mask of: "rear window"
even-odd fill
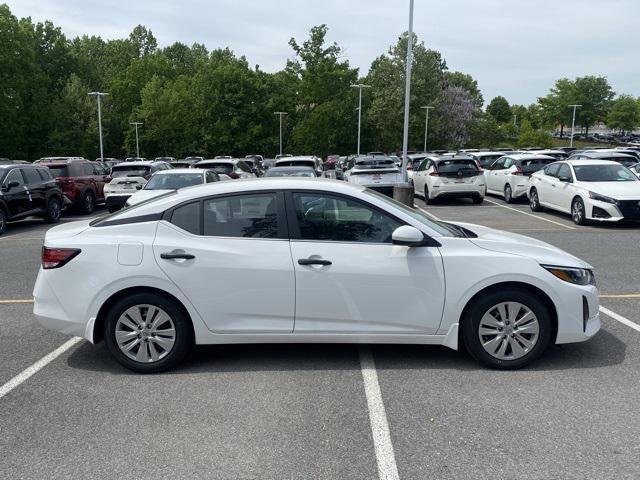
[[[149,174],[150,168],[149,166],[125,166],[119,166],[113,167],[111,174],[112,178],[135,177],[143,177]]]
[[[197,167],[200,168],[205,168],[213,171],[219,174],[228,174],[234,171],[234,163],[216,163],[214,164],[198,164]]]
[[[437,170],[439,174],[456,174],[456,175],[460,172],[464,173],[471,172],[478,172],[478,167],[474,160],[443,160],[436,163]]]
[[[533,173],[540,170],[549,164],[555,161],[554,159],[541,159],[535,158],[537,159],[529,159],[520,161],[519,164],[520,167],[524,173]]]
[[[357,161],[353,168],[363,170],[367,169],[396,168],[396,166],[393,160],[387,158],[379,159],[373,159],[361,160]]]

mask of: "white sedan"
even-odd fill
[[[129,207],[181,188],[231,179],[227,175],[215,173],[213,170],[185,168],[179,168],[160,171],[154,174],[144,186],[139,186],[138,191],[135,193],[126,201],[125,206]]]
[[[580,226],[590,221],[609,222],[617,222],[623,220],[640,220],[640,181],[631,170],[617,162],[602,160],[569,160],[553,163],[531,175],[528,192],[531,211],[539,211],[545,208],[571,214],[573,221]]]
[[[47,231],[42,252],[42,264],[34,289],[34,314],[43,326],[70,335],[82,336],[92,343],[103,340],[116,360],[136,372],[157,372],[176,366],[196,344],[265,343],[390,343],[443,345],[456,350],[462,345],[478,360],[491,368],[514,369],[530,364],[551,344],[578,342],[591,338],[600,328],[598,296],[591,265],[557,248],[530,238],[475,225],[436,222],[424,214],[364,187],[332,180],[283,178],[218,182],[184,189],[99,219],[70,222]]]

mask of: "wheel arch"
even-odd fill
[[[114,304],[122,299],[134,294],[147,293],[152,293],[166,297],[176,305],[183,313],[188,320],[191,327],[192,338],[195,338],[193,320],[188,310],[180,300],[170,293],[164,290],[158,288],[146,286],[135,286],[122,289],[114,293],[104,301],[99,310],[94,323],[92,335],[94,345],[103,340],[104,336],[103,331],[106,318],[109,311]]]
[[[541,289],[536,286],[527,283],[515,281],[509,281],[490,285],[485,287],[474,294],[467,302],[461,313],[459,320],[460,328],[467,319],[468,311],[479,298],[492,292],[504,290],[509,288],[513,289],[517,289],[527,293],[532,293],[546,306],[550,314],[552,322],[552,327],[551,338],[554,344],[556,342],[558,327],[558,315],[556,307],[552,299]],[[463,348],[462,335],[458,335],[458,349]]]

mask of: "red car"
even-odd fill
[[[68,159],[52,162],[39,162],[38,165],[43,165],[49,168],[52,174],[59,183],[64,195],[66,204],[71,204],[71,206],[84,213],[93,213],[96,203],[104,202],[104,185],[110,181],[109,172],[107,168],[102,163],[79,159]]]
[[[325,168],[325,170],[331,170],[335,169],[335,165],[337,160],[339,159],[339,155],[329,155],[326,160],[324,164]]]

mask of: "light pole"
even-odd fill
[[[517,114],[513,114],[513,122],[514,128],[517,128]]]
[[[136,157],[139,158],[140,158],[139,151],[139,143],[138,130],[138,126],[144,125],[143,124],[143,122],[130,122],[130,124],[135,126],[136,144]]]
[[[576,110],[578,108],[583,106],[578,104],[574,104],[572,105],[568,105],[569,107],[573,107],[572,125],[571,132],[570,143],[570,147],[573,147],[574,131],[575,124]]]
[[[407,185],[408,181],[407,165],[408,161],[407,155],[408,147],[409,116],[410,106],[410,90],[412,63],[413,24],[414,0],[410,0],[409,23],[408,36],[407,53],[406,57],[405,90],[404,115],[403,140],[402,163],[403,182]]]
[[[351,87],[354,88],[358,88],[359,92],[358,109],[357,107],[358,113],[358,120],[357,143],[357,155],[360,156],[361,132],[361,121],[362,99],[362,88],[371,88],[371,85],[359,84],[352,84]]]
[[[282,137],[282,128],[283,116],[287,115],[289,113],[285,112],[274,112],[274,114],[279,116],[280,131],[279,136],[279,145],[280,155],[282,155],[283,151],[283,149],[282,144],[283,146]]]
[[[101,161],[104,161],[103,148],[102,128],[101,121],[101,96],[108,96],[108,93],[100,92],[91,92],[87,94],[96,97],[97,101],[98,121],[99,133],[99,137],[100,155]]]
[[[423,106],[420,108],[426,110],[425,128],[424,143],[424,152],[428,151],[427,150],[428,129],[429,114],[429,110],[434,108],[436,107],[430,106]]]

